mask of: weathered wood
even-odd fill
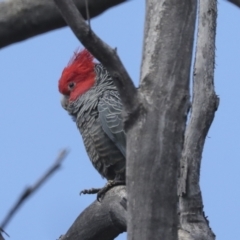
[[[61,240],[80,240],[78,239],[87,240],[112,240],[116,237],[122,232],[126,231],[127,225],[126,199],[127,199],[125,186],[118,186],[109,190],[105,195],[101,202],[95,201],[81,213],[69,229],[66,234],[60,237]]]
[[[139,239],[137,240],[145,239],[157,240],[162,239],[173,240],[177,240],[178,213],[177,215],[177,180],[187,113],[189,106],[189,84],[194,32],[196,13],[197,1],[193,0],[147,0],[147,5],[145,23],[144,44],[141,74],[141,83],[139,91],[139,98],[142,107],[139,116],[136,120],[134,125],[130,128],[127,134],[127,182],[128,204],[128,240]]]
[[[215,93],[214,86],[215,49],[216,23],[217,11],[217,0],[200,0],[199,5],[198,37],[197,42],[196,56],[194,68],[193,97],[191,116],[185,134],[184,148],[181,161],[181,176],[179,189],[180,201],[180,224],[182,231],[182,239],[201,240],[199,239],[210,240],[216,239],[209,226],[208,221],[204,216],[201,192],[199,184],[202,153],[206,137],[214,117],[215,112],[218,108],[219,100]]]
[[[10,44],[18,42],[37,35],[62,27],[66,26],[65,22],[61,16],[52,0],[10,0],[6,1],[0,2],[0,48],[4,47]],[[128,1],[126,0],[88,0],[88,5],[90,17],[94,17],[100,14],[111,7],[116,5]],[[76,5],[84,17],[86,17],[86,13],[85,0],[75,0]]]

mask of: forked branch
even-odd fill
[[[215,49],[216,24],[217,12],[217,0],[200,0],[199,2],[198,37],[197,42],[195,63],[194,67],[193,90],[193,99],[190,120],[186,130],[184,145],[181,162],[181,176],[179,189],[180,201],[180,221],[183,237],[179,239],[201,239],[211,240],[215,239],[215,236],[208,225],[208,222],[204,215],[202,199],[199,183],[201,161],[203,148],[208,131],[214,118],[215,112],[218,108],[219,100],[215,93],[214,88]],[[190,235],[191,238],[186,237]]]

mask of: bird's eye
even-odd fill
[[[68,85],[68,89],[71,90],[74,88],[75,84],[74,82],[70,82]]]

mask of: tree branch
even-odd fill
[[[65,22],[59,13],[52,0],[9,0],[7,1],[0,2],[0,48],[7,46],[7,45],[21,41],[33,36],[44,33],[51,30],[66,26]],[[88,0],[89,14],[91,18],[96,16],[100,14],[109,8],[121,3],[128,1],[126,0]],[[84,17],[86,19],[86,13],[85,0],[75,0],[76,5]]]
[[[66,234],[60,237],[59,240],[77,240],[81,239],[88,240],[112,240],[118,236],[122,232],[126,231],[127,225],[126,199],[126,186],[116,186],[108,191],[104,196],[101,202],[95,201],[80,214],[73,224],[69,229]]]
[[[60,152],[54,163],[44,174],[34,185],[29,187],[23,191],[16,203],[9,212],[3,221],[1,225],[1,228],[4,229],[13,216],[23,203],[25,201],[43,185],[49,178],[54,173],[61,167],[61,164],[66,157],[68,153],[68,151],[66,150],[64,150]]]
[[[111,48],[104,42],[91,30],[89,28],[81,14],[77,9],[75,5],[72,0],[64,1],[66,0],[54,0],[60,11],[65,20],[71,28],[74,33],[79,40],[90,53],[105,66],[111,75],[117,87],[121,97],[124,106],[127,113],[131,113],[138,107],[137,100],[137,91],[129,75],[124,67],[115,50]]]
[[[214,78],[215,56],[215,42],[216,28],[217,6],[217,0],[200,0],[199,5],[198,36],[194,71],[193,96],[193,100],[190,120],[186,130],[184,146],[181,162],[181,176],[179,189],[180,201],[180,222],[182,230],[191,238],[188,239],[202,239],[211,240],[215,239],[215,236],[209,227],[208,220],[204,217],[202,198],[199,183],[201,161],[203,148],[207,134],[212,122],[219,103],[219,100],[214,91]]]
[[[240,0],[226,0],[229,2],[240,8]]]

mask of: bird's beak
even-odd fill
[[[67,110],[67,108],[69,100],[69,96],[63,95],[61,97],[61,104],[64,109]]]

